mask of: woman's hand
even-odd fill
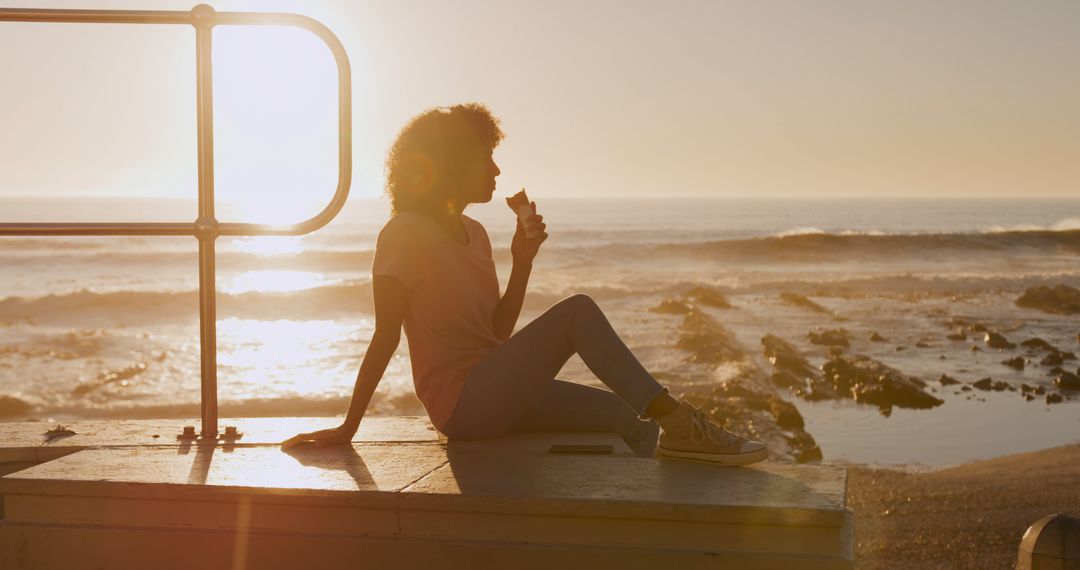
[[[547,239],[548,235],[544,230],[546,229],[546,224],[542,223],[543,216],[535,214],[536,208],[535,202],[530,202],[534,213],[528,217],[529,223],[533,225],[537,232],[535,236],[531,238],[527,237],[525,229],[522,224],[520,218],[517,219],[517,225],[515,233],[512,239],[511,248],[512,259],[516,263],[526,263],[531,264],[537,253],[541,243]]]
[[[337,427],[311,432],[299,434],[281,443],[280,448],[284,451],[302,443],[317,447],[339,444],[350,444],[357,429],[342,425]]]

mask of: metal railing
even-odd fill
[[[197,238],[199,246],[200,346],[201,356],[201,435],[205,438],[218,438],[215,239],[220,236],[304,235],[324,226],[336,216],[346,202],[351,182],[351,90],[350,67],[346,51],[336,36],[320,22],[302,15],[281,13],[218,12],[208,5],[199,4],[189,11],[88,10],[0,8],[0,22],[165,24],[194,26],[196,34],[198,173],[198,217],[193,223],[0,223],[0,236],[176,236],[189,235]],[[215,214],[214,189],[212,55],[212,34],[214,27],[221,25],[291,26],[308,30],[317,36],[328,46],[336,61],[338,76],[338,184],[330,203],[318,214],[302,222],[285,225],[219,222]]]

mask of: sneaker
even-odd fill
[[[643,457],[650,458],[655,456],[656,450],[661,429],[660,425],[655,421],[649,421],[643,422],[639,421],[640,424],[638,432],[632,436],[623,438],[624,440],[637,457]]]
[[[686,459],[724,465],[743,465],[758,462],[767,458],[768,454],[766,446],[759,442],[740,437],[730,432],[712,420],[700,409],[682,400],[675,411],[656,419],[663,429],[656,452],[658,456],[681,459]]]

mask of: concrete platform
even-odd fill
[[[0,439],[0,458],[50,459],[0,478],[5,513],[0,532],[0,568],[415,568],[431,566],[473,568],[627,567],[750,568],[851,568],[851,521],[845,507],[846,473],[842,467],[763,463],[752,467],[728,468],[684,461],[635,457],[615,433],[520,433],[482,442],[447,441],[421,417],[387,418],[366,418],[352,446],[280,451],[276,443],[298,432],[333,424],[333,419],[266,419],[229,421],[245,434],[238,442],[176,442],[181,422],[75,422],[76,435],[44,444],[45,424],[6,424]],[[615,454],[576,456],[548,453],[553,443],[611,443]]]

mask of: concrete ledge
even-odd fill
[[[32,545],[21,553],[36,564],[32,568],[97,569],[96,561],[106,561],[109,570],[144,570],[149,567],[161,570],[232,570],[236,568],[282,569],[313,568],[324,570],[370,568],[436,568],[541,570],[586,568],[593,569],[615,568],[630,570],[682,569],[695,570],[739,569],[744,570],[832,570],[851,569],[851,563],[833,557],[789,556],[748,552],[707,551],[701,552],[661,549],[558,546],[476,540],[470,542],[325,535],[285,535],[254,530],[246,533],[233,533],[204,530],[108,529],[81,527],[66,529],[60,541],[54,528],[22,525],[6,529],[8,542]],[[72,562],[71,551],[80,552],[88,563]],[[287,541],[291,548],[281,549],[282,541]],[[10,568],[29,568],[15,563]],[[145,561],[155,561],[151,567]]]
[[[177,437],[186,425],[199,426],[198,419],[169,419],[165,420],[80,420],[61,423],[77,433],[48,440],[46,432],[56,426],[58,422],[17,422],[0,424],[0,463],[15,462],[45,462],[81,449],[110,446],[175,446],[181,444]],[[333,427],[341,422],[335,418],[284,417],[280,418],[247,418],[222,420],[221,426],[236,426],[243,436],[232,443],[239,446],[276,444],[298,433]],[[353,442],[435,442],[447,440],[422,416],[377,416],[364,419]]]
[[[0,553],[9,568],[230,567],[238,555],[253,567],[351,567],[369,562],[371,566],[537,567],[589,563],[638,567],[667,563],[681,567],[812,568],[851,568],[851,526],[845,506],[846,472],[842,467],[764,463],[737,469],[676,460],[635,457],[615,433],[518,433],[487,441],[448,441],[427,426],[425,418],[407,418],[367,418],[354,445],[282,452],[275,443],[297,432],[320,427],[305,419],[238,421],[253,437],[242,444],[168,442],[132,445],[117,433],[143,439],[147,425],[103,426],[59,447],[69,454],[0,478],[6,518],[0,528]],[[611,443],[616,453],[605,455],[560,455],[547,452],[552,443]]]

